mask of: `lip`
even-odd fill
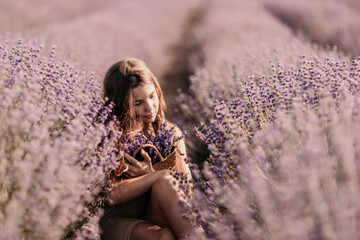
[[[143,116],[143,118],[148,119],[149,119],[153,118],[153,114],[151,114],[149,115]]]

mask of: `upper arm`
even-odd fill
[[[185,142],[185,138],[183,136],[176,145],[176,149],[178,152],[179,153],[177,159],[176,158],[177,164],[177,169],[179,172],[183,172],[187,174],[189,178],[190,176],[191,178],[191,173],[189,167],[187,163],[187,155]],[[179,137],[183,135],[182,131],[178,127],[174,125],[175,133],[175,137]]]

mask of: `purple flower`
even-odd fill
[[[169,128],[167,122],[164,122],[159,130],[154,133],[150,131],[149,137],[143,133],[139,133],[134,136],[129,137],[124,139],[123,143],[124,147],[123,151],[131,155],[133,155],[136,150],[141,146],[145,144],[150,144],[156,147],[163,158],[164,158],[174,151],[176,147],[178,142],[184,137],[184,135],[178,136],[175,135],[175,125]],[[152,160],[152,165],[160,161],[160,159],[156,151],[153,148],[148,147],[144,148],[144,149]],[[136,154],[135,158],[140,161],[143,161],[142,155],[141,155],[140,151]]]

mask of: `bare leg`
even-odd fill
[[[152,186],[150,202],[149,210],[151,217],[151,222],[158,225],[162,227],[168,227],[172,229],[176,236],[180,239],[188,235],[193,235],[195,231],[194,227],[185,219],[182,216],[181,211],[181,207],[179,203],[181,199],[180,195],[177,188],[173,183],[174,179],[168,172],[164,172],[154,183]]]

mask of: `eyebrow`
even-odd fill
[[[144,99],[135,99],[134,102],[140,102],[144,100]],[[155,93],[155,89],[151,94],[148,95],[145,99],[147,98],[154,94]]]

